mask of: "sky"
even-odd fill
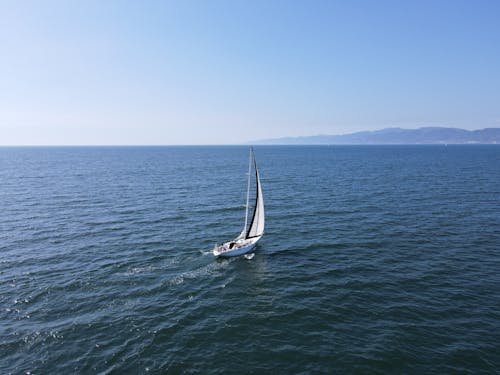
[[[265,0],[233,1],[202,0],[154,1],[0,0],[0,145],[140,145],[237,144],[267,138],[324,134],[340,134],[391,127],[414,128],[424,126],[442,126],[475,129],[500,126],[500,1],[470,0],[318,1]]]

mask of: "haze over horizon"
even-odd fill
[[[393,127],[414,128],[425,126],[454,127],[471,130],[500,126],[500,44],[499,1],[479,1],[363,2],[317,1],[313,2],[265,1],[242,2],[218,1],[213,2],[189,1],[136,3],[131,1],[89,2],[35,1],[0,3],[0,145],[67,145],[238,144],[257,139],[304,136],[319,134],[342,134]]]

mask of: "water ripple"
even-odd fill
[[[214,244],[233,237],[241,230],[245,197],[247,151],[245,147],[59,148],[0,148],[0,263],[0,373],[282,373],[426,373],[495,373],[500,365],[500,279],[498,249],[500,241],[500,148],[491,146],[421,147],[263,147],[256,150],[262,175],[267,214],[266,232],[252,259],[214,260],[210,252]]]

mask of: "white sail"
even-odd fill
[[[265,220],[264,208],[264,204],[261,186],[258,170],[256,162],[255,157],[252,152],[255,171],[256,187],[256,195],[255,206],[253,212],[252,220],[250,221],[250,225],[247,233],[246,238],[249,238],[261,236],[264,232]]]

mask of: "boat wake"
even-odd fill
[[[236,259],[225,259],[220,262],[213,262],[190,271],[183,272],[169,279],[167,283],[172,286],[183,284],[186,280],[193,279],[197,279],[201,277],[211,277],[219,275],[221,271],[227,267],[230,263]]]
[[[253,258],[255,254],[256,253],[249,253],[251,254],[246,254],[244,255],[245,259],[249,260],[253,259]]]
[[[198,251],[204,256],[208,255],[212,255],[212,251],[208,251],[200,250]]]

